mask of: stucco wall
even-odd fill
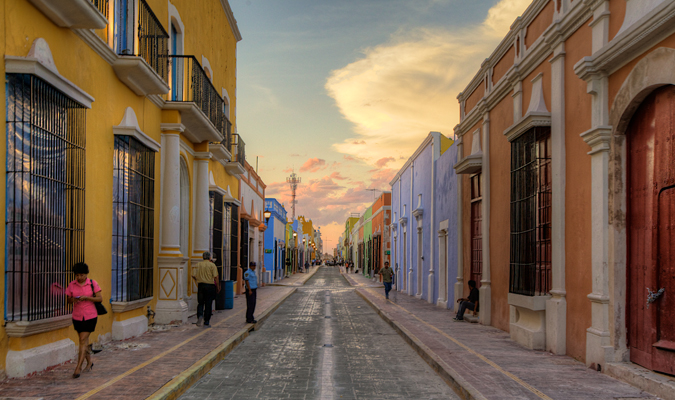
[[[435,204],[436,212],[434,220],[434,228],[432,234],[434,234],[434,239],[438,244],[438,236],[437,232],[440,228],[440,221],[448,220],[447,243],[447,252],[446,257],[447,263],[446,286],[447,289],[445,298],[448,299],[448,308],[453,308],[454,289],[457,273],[457,225],[458,221],[457,208],[458,203],[457,190],[457,176],[453,167],[457,160],[457,145],[453,144],[445,153],[441,154],[436,162],[435,183]],[[435,246],[434,268],[438,279],[440,279],[439,269],[441,264],[440,255],[440,245]],[[437,281],[434,296],[434,301],[438,301],[439,295],[440,282]]]

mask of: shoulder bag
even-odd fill
[[[107,314],[107,311],[104,305],[100,302],[94,302],[97,312],[98,315],[103,315]],[[93,284],[93,280],[90,280],[90,282],[92,290],[92,296],[95,296],[95,293]]]

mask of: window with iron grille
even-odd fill
[[[239,213],[238,206],[233,204],[229,204],[230,222],[231,229],[230,230],[230,272],[229,280],[236,280],[238,276],[237,274],[239,265],[239,253],[240,249],[239,242]]]
[[[132,301],[153,296],[154,236],[155,152],[144,145],[132,136],[115,136],[114,150],[113,191],[112,282],[111,295],[112,301],[123,302]]]
[[[223,195],[213,191],[209,191],[210,201],[210,251],[215,261],[215,263],[222,276],[223,256]]]
[[[33,321],[68,314],[72,311],[66,303],[63,290],[73,278],[71,268],[75,263],[84,261],[85,153],[85,108],[38,77],[25,74],[6,74],[6,170],[5,319],[9,321]]]
[[[481,173],[471,176],[471,279],[476,282],[477,287],[480,287],[480,282],[482,278],[482,206]]]
[[[551,289],[551,146],[550,127],[532,128],[511,143],[511,232],[510,271],[510,292],[529,296],[546,295]]]

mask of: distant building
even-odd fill
[[[266,221],[267,229],[265,232],[264,257],[264,264],[269,276],[266,276],[266,282],[275,282],[285,277],[286,241],[287,212],[282,204],[272,197],[265,199],[265,211],[271,213],[269,220]]]

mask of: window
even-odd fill
[[[482,275],[482,210],[481,173],[471,176],[471,279],[475,281],[479,288]]]
[[[6,170],[5,317],[7,321],[33,321],[67,314],[71,311],[59,290],[49,290],[55,285],[65,288],[73,278],[71,271],[73,265],[84,260],[85,152],[85,108],[38,77],[22,74],[6,74]]]
[[[112,252],[112,282],[111,295],[112,301],[125,302],[151,297],[153,293],[154,239],[155,152],[133,137],[127,136],[115,136],[113,182],[113,229]]]
[[[237,280],[237,269],[239,266],[239,253],[240,249],[239,238],[239,213],[238,206],[233,204],[228,204],[228,208],[230,216],[230,245],[229,249],[230,259],[230,268],[231,274],[229,277],[230,280]]]
[[[210,200],[210,251],[214,258],[216,266],[221,270],[223,263],[223,195],[213,191],[209,192]],[[221,271],[221,278],[223,275]]]
[[[134,0],[116,0],[115,5],[114,28],[114,49],[117,55],[133,55],[134,39]]]
[[[511,143],[511,234],[510,271],[510,292],[530,296],[547,294],[551,287],[551,147],[550,128],[533,128]]]

